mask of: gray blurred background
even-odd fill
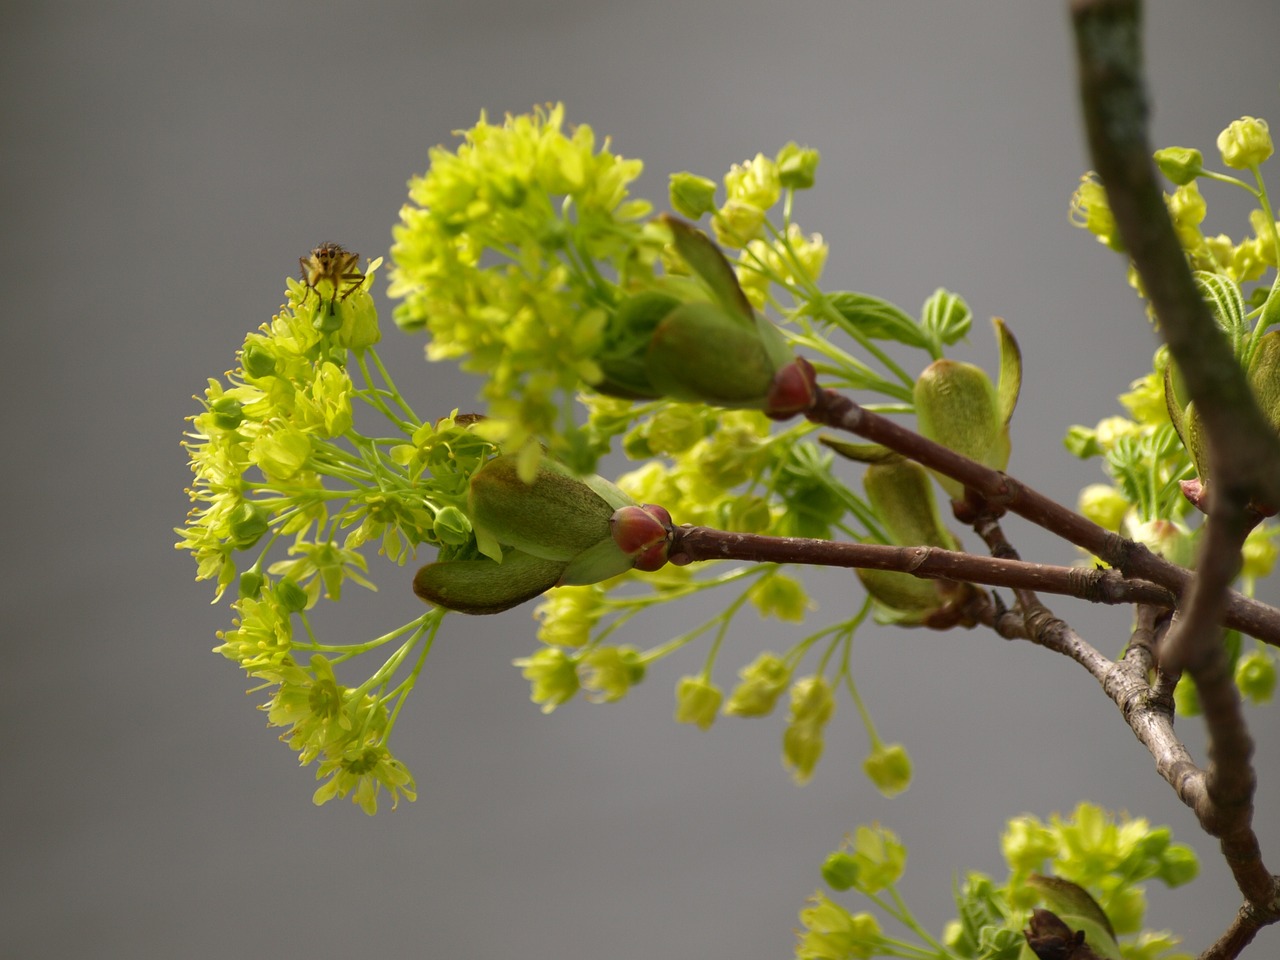
[[[878,820],[898,831],[912,851],[902,889],[935,931],[951,914],[952,879],[968,868],[1003,874],[997,839],[1007,816],[1069,810],[1080,798],[1149,816],[1201,851],[1203,878],[1178,892],[1153,887],[1149,925],[1178,928],[1197,953],[1225,927],[1239,900],[1216,854],[1092,680],[1067,660],[986,634],[865,630],[856,642],[857,677],[884,738],[907,743],[918,773],[908,794],[885,801],[859,773],[867,742],[847,701],[841,702],[815,782],[797,789],[779,764],[782,719],[721,721],[707,733],[672,722],[674,682],[701,665],[704,646],[662,663],[622,704],[574,703],[544,718],[511,660],[536,648],[529,606],[492,619],[451,618],[397,729],[395,748],[416,773],[420,800],[369,820],[347,801],[312,807],[313,778],[265,726],[240,672],[209,651],[230,616],[171,543],[188,507],[181,429],[206,378],[228,369],[245,332],[271,316],[300,254],[333,238],[366,256],[385,254],[406,181],[457,128],[554,99],[647,166],[638,191],[664,207],[666,173],[686,169],[718,178],[731,164],[794,139],[822,149],[818,189],[802,198],[797,219],[831,243],[826,286],[870,291],[913,309],[939,284],[963,293],[978,317],[963,357],[994,365],[987,316],[1008,318],[1027,362],[1011,471],[1068,502],[1098,468],[1069,459],[1060,446],[1065,427],[1115,413],[1114,395],[1145,370],[1154,342],[1118,259],[1067,223],[1067,200],[1084,168],[1067,19],[1063,3],[696,0],[650,2],[56,3],[7,1],[0,16],[4,393],[0,411],[6,527],[2,603],[0,955],[13,958],[412,955],[451,957],[789,957],[798,908],[819,883],[820,860],[857,824]],[[1150,6],[1147,30],[1157,143],[1212,147],[1218,130],[1243,113],[1280,121],[1275,0],[1212,3],[1168,0]],[[478,385],[422,358],[422,342],[388,330],[382,353],[424,414],[470,406]],[[1274,706],[1249,714],[1259,734],[1259,832],[1273,868],[1280,862],[1280,747]],[[369,636],[418,614],[408,569],[380,568],[378,601],[329,622],[336,635]],[[800,633],[747,617],[721,654],[721,684],[765,645],[782,650]],[[1126,614],[1059,602],[1055,609],[1112,654],[1126,635]],[[620,638],[642,645],[671,636],[703,614],[679,609]],[[1210,186],[1211,230],[1242,233],[1244,204]],[[1025,558],[1070,563],[1073,551],[1011,523]],[[826,576],[816,624],[845,612],[842,579]],[[1280,954],[1280,930],[1260,935],[1250,956]]]

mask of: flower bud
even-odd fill
[[[339,346],[359,353],[379,342],[381,335],[375,302],[365,289],[361,288],[355,291],[353,295],[339,304],[340,309],[341,325],[336,332],[335,342]],[[379,263],[375,261],[366,272],[371,273]]]
[[[1277,680],[1276,666],[1273,658],[1263,651],[1255,650],[1240,657],[1235,667],[1235,681],[1242,694],[1256,704],[1268,702],[1273,696]]]
[[[669,197],[673,208],[681,215],[691,220],[696,220],[715,209],[715,199],[716,185],[714,181],[688,172],[681,172],[669,176]]]
[[[532,656],[513,661],[514,665],[521,668],[523,676],[532,683],[531,701],[541,704],[542,713],[549,713],[573,697],[579,688],[579,682],[575,660],[562,649],[555,647],[546,647],[536,651]]]
[[[736,687],[724,709],[724,714],[748,717],[765,716],[772,712],[779,696],[787,687],[790,681],[790,670],[782,659],[767,651],[761,653],[754,661],[738,671],[742,682]]]
[[[299,612],[307,608],[309,601],[307,593],[300,585],[290,578],[285,577],[276,583],[273,589],[277,602],[289,613]]]
[[[213,401],[209,406],[214,425],[221,429],[228,430],[233,430],[243,422],[245,416],[242,404],[234,398],[224,395]]]
[[[1070,219],[1075,226],[1084,228],[1095,235],[1099,242],[1118,252],[1123,252],[1124,248],[1114,217],[1109,207],[1105,189],[1094,173],[1088,173],[1081,178],[1081,182],[1071,199]]]
[[[472,524],[463,511],[453,506],[445,506],[434,517],[432,525],[432,534],[440,543],[452,546],[461,546],[467,543],[472,534]]]
[[[648,452],[645,459],[664,454],[677,455],[686,452],[709,433],[712,425],[701,407],[679,404],[667,404],[651,416],[644,426],[644,431]]]
[[[1196,538],[1193,532],[1181,524],[1169,520],[1157,519],[1150,521],[1129,523],[1125,532],[1129,538],[1144,545],[1151,551],[1180,566],[1190,567],[1194,563]]]
[[[834,851],[827,857],[822,866],[821,870],[824,881],[834,890],[843,892],[853,887],[856,882],[858,874],[858,863],[850,854],[844,851]]]
[[[998,470],[1006,467],[1008,456],[1007,435],[999,416],[996,390],[986,373],[975,365],[944,358],[934,362],[922,372],[915,384],[914,395],[919,433],[966,457]],[[964,486],[954,479],[934,473],[940,484],[954,500],[963,500]]]
[[[265,579],[260,571],[255,568],[250,568],[240,574],[238,583],[239,597],[243,599],[258,599]]]
[[[863,762],[863,771],[884,796],[893,797],[905,791],[910,783],[912,772],[911,760],[902,744],[879,744]]]
[[[707,403],[720,406],[762,408],[781,364],[776,364],[754,324],[748,325],[713,303],[685,303],[667,314],[656,328],[645,353],[645,370],[657,393],[673,399]]]
[[[856,889],[863,894],[872,895],[896,883],[905,868],[907,850],[893,831],[878,825],[870,826],[863,825],[856,828],[852,848],[852,854],[858,864]]]
[[[758,206],[742,200],[730,199],[720,207],[712,224],[717,241],[724,246],[733,249],[744,247],[762,234],[767,212]]]
[[[884,952],[885,943],[877,919],[867,912],[851,914],[847,909],[831,900],[820,892],[815,892],[810,901],[813,905],[800,910],[799,917],[804,930],[799,933],[799,940],[794,949],[795,960],[841,960],[879,956]]]
[[[1157,167],[1170,181],[1179,186],[1187,184],[1197,178],[1203,171],[1203,158],[1201,152],[1196,149],[1180,147],[1170,147],[1155,151],[1154,157]]]
[[[799,146],[793,142],[789,142],[780,150],[775,159],[782,187],[786,189],[809,189],[814,185],[817,167],[820,160],[819,152],[815,149]]]
[[[1118,532],[1130,508],[1130,504],[1120,491],[1107,484],[1091,484],[1082,489],[1078,498],[1078,511],[1089,520],[1102,527],[1113,532]]]
[[[762,617],[772,616],[784,621],[803,622],[806,611],[810,605],[809,598],[801,582],[794,578],[781,574],[775,574],[761,579],[748,590],[748,596]]]
[[[1260,579],[1269,575],[1275,563],[1277,551],[1274,541],[1265,527],[1256,527],[1246,539],[1242,549],[1242,577]]]
[[[269,529],[269,516],[263,508],[249,501],[242,500],[233,511],[229,527],[230,539],[237,549],[244,550],[251,548]]]
[[[1024,815],[1010,819],[1001,838],[1001,848],[1006,861],[1014,872],[1023,874],[1040,870],[1045,860],[1055,856],[1058,851],[1058,842],[1053,832],[1044,826],[1036,818]]]
[[[778,168],[775,161],[758,153],[755,158],[740,164],[734,164],[724,178],[727,195],[730,200],[740,200],[758,207],[763,211],[773,206],[780,198],[781,186]]]
[[[577,586],[558,589],[551,593],[535,608],[534,617],[541,622],[536,635],[540,642],[553,646],[577,648],[583,646],[590,640],[591,632],[605,611],[603,593],[590,586]]]
[[[748,494],[743,494],[720,506],[723,526],[726,531],[764,534],[768,532],[773,522],[773,514],[768,501],[765,497]],[[752,598],[763,615],[768,615],[766,608],[761,602],[764,596],[763,591],[753,588],[751,592]],[[757,586],[769,591],[773,578],[769,578],[763,585],[758,583]],[[800,622],[803,618],[803,612],[798,617],[790,618]],[[803,610],[803,599],[799,609]]]
[[[583,687],[596,693],[591,699],[597,702],[614,702],[623,698],[631,687],[641,682],[647,671],[640,652],[631,646],[597,647],[587,654],[583,661],[586,674],[582,682]]]
[[[261,431],[254,440],[249,453],[250,460],[256,464],[271,481],[286,481],[292,479],[308,461],[311,451],[311,439],[303,432],[293,427],[283,426],[276,429]]]
[[[723,697],[722,691],[707,679],[702,677],[686,676],[679,680],[676,693],[677,703],[675,714],[675,722],[695,724],[702,730],[708,729],[714,721]]]
[[[248,377],[258,379],[271,375],[275,371],[276,361],[275,356],[264,346],[258,343],[249,343],[244,347],[241,357],[241,366]]]
[[[1157,876],[1168,886],[1172,888],[1185,884],[1196,878],[1199,871],[1198,856],[1192,848],[1183,844],[1172,844],[1162,853]]]
[[[1216,143],[1226,165],[1235,169],[1248,169],[1255,168],[1272,155],[1274,149],[1268,126],[1265,120],[1249,117],[1244,117],[1233,122],[1219,134]]]

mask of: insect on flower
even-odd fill
[[[334,314],[336,301],[345,300],[365,279],[365,274],[358,269],[359,255],[348,251],[337,243],[325,242],[312,249],[308,256],[300,258],[301,278],[308,290],[302,301],[314,289],[319,297],[318,283],[328,281],[333,287],[333,297],[330,301],[329,314]]]

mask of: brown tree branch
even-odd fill
[[[1180,596],[1192,585],[1193,573],[1150,552],[1146,547],[1124,538],[1097,525],[1010,476],[969,459],[863,407],[833,390],[820,390],[806,416],[812,421],[864,437],[963,483],[990,506],[1013,512],[1106,561],[1127,577],[1151,581]],[[1232,591],[1226,599],[1225,624],[1267,643],[1280,646],[1280,610]]]
[[[1046,565],[977,555],[927,546],[895,546],[735,533],[697,526],[675,527],[670,552],[671,562],[678,564],[717,559],[733,559],[754,562],[790,563],[897,571],[921,578],[976,583],[1068,595],[1098,603],[1115,604],[1146,603],[1161,607],[1173,607],[1174,597],[1168,590],[1146,581],[1126,579],[1118,571]]]
[[[1246,907],[1206,956],[1236,957],[1259,926],[1280,920],[1280,881],[1265,869],[1252,823],[1255,777],[1250,761],[1252,746],[1220,634],[1231,583],[1239,570],[1241,546],[1252,523],[1247,514],[1250,502],[1280,505],[1280,439],[1260,411],[1235,355],[1200,295],[1168,215],[1156,177],[1147,134],[1147,101],[1142,77],[1139,0],[1074,0],[1072,7],[1084,116],[1094,165],[1107,192],[1108,203],[1168,345],[1209,437],[1209,464],[1201,464],[1202,480],[1210,477],[1210,515],[1194,582],[1185,593],[1184,615],[1171,633],[1159,659],[1171,674],[1186,669],[1197,683],[1209,736],[1209,766],[1202,795],[1192,805],[1204,830],[1220,839],[1225,858],[1246,900]]]
[[[1233,351],[1198,290],[1164,203],[1147,134],[1148,109],[1142,70],[1139,0],[1074,0],[1072,7],[1084,117],[1093,164],[1103,184],[1121,238],[1141,278],[1144,291],[1155,312],[1162,337],[1168,345],[1215,452],[1214,479],[1229,476],[1259,503],[1280,504],[1280,439],[1261,412]]]

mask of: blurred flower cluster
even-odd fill
[[[1093,804],[1081,803],[1068,818],[1055,815],[1046,823],[1027,815],[1010,820],[1000,844],[1011,873],[1002,886],[983,874],[970,872],[955,890],[957,918],[948,923],[941,937],[934,938],[911,913],[895,887],[906,865],[907,849],[893,832],[878,825],[862,826],[823,862],[822,875],[829,890],[839,893],[853,890],[867,900],[874,911],[853,912],[819,889],[800,913],[801,928],[795,950],[796,960],[851,960],[883,956],[985,960],[1012,960],[1027,955],[1024,931],[1033,907],[1051,910],[1072,930],[1084,931],[1086,944],[1100,956],[1126,960],[1189,960],[1189,955],[1175,950],[1180,940],[1169,933],[1142,930],[1146,904],[1144,882],[1155,878],[1171,888],[1190,882],[1198,874],[1198,860],[1190,847],[1172,842],[1169,827],[1152,827],[1146,820],[1114,817]],[[896,924],[903,932],[895,936],[886,933],[882,921]]]
[[[1164,199],[1200,291],[1231,346],[1265,416],[1280,431],[1280,329],[1280,271],[1276,271],[1280,224],[1260,168],[1275,152],[1267,121],[1247,116],[1228,124],[1217,139],[1221,163],[1240,176],[1206,168],[1201,150],[1174,146],[1156,151],[1154,162],[1175,187]],[[1082,458],[1100,457],[1112,483],[1090,485],[1080,492],[1078,510],[1097,524],[1136,541],[1182,566],[1193,566],[1201,527],[1195,522],[1211,481],[1199,414],[1186,396],[1180,373],[1164,346],[1155,352],[1152,371],[1131,383],[1130,390],[1118,397],[1128,415],[1107,417],[1092,427],[1072,426],[1065,439],[1067,450]],[[1209,209],[1199,187],[1202,181],[1242,189],[1256,205],[1249,214],[1250,233],[1236,241],[1224,233],[1209,237],[1201,230]],[[1251,640],[1245,649],[1238,634],[1231,634],[1228,645],[1239,688],[1251,702],[1269,701],[1275,686],[1276,657],[1268,647]],[[1124,250],[1102,186],[1095,175],[1087,174],[1071,200],[1071,220],[1118,253]],[[1276,557],[1275,505],[1257,504],[1257,522],[1244,547],[1242,578],[1244,591],[1252,596],[1256,581],[1270,573]],[[1194,688],[1188,677],[1178,687],[1178,712],[1198,712]],[[1130,282],[1142,293],[1131,265]]]

